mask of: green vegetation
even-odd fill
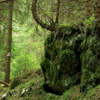
[[[53,61],[50,67],[50,75],[52,79],[53,77],[54,81],[57,77],[57,73],[56,70],[55,61]]]
[[[46,58],[43,58],[40,64],[42,68],[45,68],[50,67],[50,60]]]
[[[0,0],[0,98],[5,95],[8,96],[3,99],[12,100],[99,100],[100,98],[100,39],[100,5],[99,7],[100,1],[98,1],[93,3],[89,0],[87,2],[80,0],[28,0]]]
[[[72,51],[68,49],[63,51],[62,50],[60,57],[60,61],[62,64],[64,60],[67,59],[68,59],[68,63],[69,62],[75,63],[75,60],[74,62],[76,55],[75,57],[75,53]]]

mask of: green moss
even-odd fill
[[[80,85],[82,90],[89,85],[87,84],[90,77],[90,73],[89,73],[87,64],[91,56],[91,50],[90,52],[89,48],[85,54],[83,54],[82,59],[82,71],[81,80],[81,84]],[[87,86],[86,87],[86,85],[87,85]]]
[[[53,41],[53,37],[49,36],[45,39],[45,45],[48,44],[52,43]]]
[[[100,67],[99,66],[99,62],[97,62],[97,60],[96,55],[95,57],[90,49],[88,49],[86,53],[83,55],[82,62],[82,68],[81,83],[81,89],[84,90],[89,90],[95,86],[99,84],[100,80],[99,76],[100,72],[99,74]]]
[[[90,50],[94,52],[96,55],[100,55],[100,39],[98,39],[95,35],[94,37],[90,39]]]
[[[53,46],[53,37],[49,36],[48,36],[45,41],[44,45],[45,47],[44,52],[44,56],[49,59],[51,59],[52,50]]]
[[[54,73],[54,71],[55,61],[53,61],[50,67],[50,76],[53,77]]]
[[[21,81],[19,78],[15,78],[12,82],[10,88],[13,89],[18,86],[21,82]]]
[[[44,49],[44,56],[49,59],[51,59],[51,54],[52,54],[52,46],[49,45],[49,46],[45,46],[45,49]],[[50,47],[49,47],[50,46]]]
[[[60,50],[59,46],[54,46],[53,49],[51,59],[54,60],[57,55],[60,51]]]
[[[50,74],[51,78],[56,79],[57,75],[57,74],[56,70],[57,72],[56,68],[55,61],[53,61],[50,67]]]
[[[79,70],[78,63],[75,52],[68,49],[64,50],[63,50],[59,56],[59,59],[60,69],[61,67],[60,72],[64,73],[68,73],[66,74],[70,75],[74,74]]]
[[[48,100],[58,100],[59,96],[58,98],[56,95],[52,94],[51,95],[47,95],[49,96],[45,99]]]
[[[93,58],[93,55],[91,51],[90,50],[89,48],[84,55],[83,53],[82,60],[82,68],[88,68],[89,66],[88,65],[88,61],[89,61],[92,56]]]
[[[75,61],[76,56],[74,52],[69,49],[62,51],[60,55],[60,63],[63,63],[67,58],[67,62],[74,63]]]
[[[70,26],[64,25],[60,26],[60,28],[61,32],[62,32],[69,35],[70,34],[74,31],[72,30],[77,30],[78,29],[77,24],[76,26],[75,24]]]
[[[88,71],[84,72],[81,76],[81,82],[80,87],[81,85],[81,90],[88,90],[92,89],[92,88],[100,83],[100,81],[99,74],[95,73],[91,73],[90,71]]]
[[[64,92],[63,95],[63,100],[70,100],[71,98],[71,94],[73,93],[74,87],[71,87],[69,90]]]
[[[87,79],[86,76],[89,77],[90,76],[87,69],[83,68],[85,69],[82,69],[81,82],[81,86],[86,84],[85,83],[84,81],[86,81],[85,78]]]
[[[50,67],[50,60],[44,57],[41,62],[40,64],[42,68],[46,68]]]
[[[80,46],[82,50],[85,48],[86,44],[86,39],[84,39]]]

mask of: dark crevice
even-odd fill
[[[53,90],[48,86],[44,84],[43,87],[44,91],[46,91],[46,92],[58,95],[62,95],[62,93],[55,92],[54,90]]]

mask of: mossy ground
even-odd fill
[[[100,100],[100,86],[95,86],[97,87],[93,88],[86,92],[80,92],[80,86],[76,86],[72,87],[67,91],[62,94],[64,95],[58,95],[50,93],[47,93],[47,92],[43,90],[42,84],[43,82],[43,78],[42,71],[40,69],[36,69],[38,70],[31,71],[25,74],[26,73],[24,73],[19,76],[17,77],[18,80],[18,77],[19,77],[20,80],[21,78],[21,84],[20,84],[16,87],[14,89],[15,92],[19,92],[18,91],[20,92],[19,95],[13,96],[9,96],[8,95],[7,100]],[[8,88],[6,90],[4,87],[0,86],[0,99],[2,95],[6,93]],[[29,92],[28,92],[23,95],[21,95],[21,93],[24,88],[26,89],[30,89]]]

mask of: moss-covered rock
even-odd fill
[[[81,91],[88,90],[91,88],[93,88],[93,87],[98,85],[100,82],[100,76],[99,78],[100,74],[100,60],[99,62],[100,58],[100,40],[97,34],[98,34],[98,30],[94,31],[96,30],[93,31],[97,33],[92,33],[88,35],[87,40],[85,37],[85,47],[86,45],[85,51],[82,55],[81,53],[82,56],[81,57],[82,61],[81,59],[82,63],[82,68],[81,72],[82,72],[81,78],[81,82],[80,87],[81,85]]]
[[[57,75],[56,69],[56,65],[55,61],[53,61],[50,67],[50,75],[52,79],[56,79]]]
[[[45,50],[44,54],[46,58],[51,59],[52,50],[53,46],[53,37],[52,36],[48,36],[46,40],[45,41],[44,46],[45,44]]]
[[[100,77],[99,79],[100,73],[100,64],[99,60],[96,56],[96,54],[95,56],[89,48],[82,58],[82,69],[81,82],[82,92],[84,90],[88,90],[93,87],[99,84],[97,83],[100,82]]]
[[[44,57],[41,62],[40,64],[42,69],[45,80],[46,82],[46,79],[50,79],[50,71],[49,73],[50,65],[50,60],[49,59]]]
[[[66,74],[71,75],[77,72],[77,67],[78,69],[77,65],[78,65],[75,52],[68,49],[67,49],[63,51],[62,51],[60,55],[60,59],[59,59],[61,71],[60,69],[61,74],[62,73],[68,73]]]
[[[50,66],[50,60],[44,57],[41,62],[40,64],[42,68],[49,68]]]
[[[44,86],[48,87],[50,89],[55,92],[57,92],[60,94],[67,90],[74,85],[80,84],[81,90],[81,91],[88,90],[93,87],[99,84],[100,82],[100,42],[99,28],[94,28],[94,32],[92,28],[85,28],[85,32],[84,33],[82,29],[81,31],[77,25],[73,26],[73,25],[71,26],[60,26],[59,31],[55,32],[55,35],[53,32],[53,35],[49,36],[48,37],[45,42],[45,59],[42,60],[41,65],[41,66],[43,70],[45,81]]]
[[[72,86],[76,84],[80,81],[80,72],[81,68],[80,63],[80,56],[81,50],[80,45],[83,40],[83,36],[81,35],[78,27],[68,26],[66,27],[60,27],[60,28],[57,34],[57,31],[56,34],[50,37],[50,34],[48,37],[45,42],[45,57],[46,58],[42,59],[41,64],[40,64],[44,74],[45,84],[44,82],[44,87],[47,87],[53,91],[57,93],[61,94],[65,91],[67,90]]]

